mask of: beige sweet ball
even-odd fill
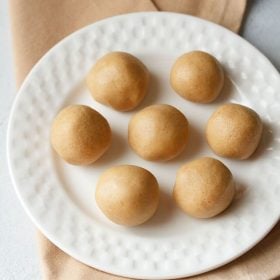
[[[177,173],[175,186],[173,192],[173,196],[178,206],[186,213],[197,218],[210,218],[220,213],[228,207],[234,197],[235,191],[234,183],[232,175],[229,169],[221,162],[213,158],[205,157],[190,162],[182,166]]]
[[[203,103],[207,103],[211,102],[218,97],[223,87],[224,81],[224,73],[222,67],[216,58],[208,53],[200,51],[192,51],[181,56],[176,60],[172,68],[170,75],[170,83],[175,92],[176,92],[185,99],[194,102]]]
[[[119,166],[113,167],[105,171],[101,176],[97,184],[95,195],[97,204],[103,213],[113,222],[121,225],[130,226],[135,226],[143,223],[153,216],[158,206],[159,200],[159,188],[157,180],[150,172],[143,168],[132,165],[121,165]]]
[[[237,159],[246,159],[252,155],[256,149],[260,141],[263,128],[262,122],[257,113],[248,107],[237,104],[226,104],[219,107],[211,116],[208,121],[206,129],[206,137],[209,145],[214,152],[219,156]]]
[[[154,105],[145,108],[134,115],[130,121],[128,129],[128,140],[131,147],[140,157],[150,161],[164,161],[172,159],[181,153],[187,144],[188,136],[188,122],[186,118],[179,110],[172,106],[164,104]]]
[[[145,96],[147,92],[149,81],[149,73],[145,65],[138,59],[130,54],[123,52],[112,52],[101,57],[91,69],[86,78],[86,82],[93,98],[99,102],[120,111],[127,111],[136,107],[142,100]]]
[[[61,110],[55,118],[52,125],[51,132],[51,142],[52,146],[59,156],[69,163],[76,165],[86,165],[95,161],[104,154],[104,153],[108,148],[111,142],[111,129],[106,119],[99,113],[90,107],[83,105],[72,105]]]

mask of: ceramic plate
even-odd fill
[[[140,13],[119,16],[101,21],[76,32],[59,43],[40,60],[27,77],[18,94],[11,113],[8,134],[8,155],[10,172],[19,198],[35,224],[50,240],[67,253],[83,263],[110,273],[134,278],[157,279],[168,279],[198,274],[218,267],[243,254],[263,238],[278,220],[280,212],[280,81],[278,73],[269,61],[256,49],[237,35],[215,24],[185,15],[166,13]],[[138,227],[126,228],[111,223],[99,210],[94,199],[95,185],[101,172],[116,164],[135,164],[150,170],[158,179],[161,190],[161,200],[159,209],[150,221]],[[194,219],[185,215],[174,205],[171,196],[176,170],[184,163],[197,157],[206,155],[219,158],[232,170],[237,184],[237,196],[229,209],[215,218],[204,220]],[[93,165],[85,167],[71,166],[60,160],[51,148],[49,138],[51,122],[60,109],[68,104],[87,104],[102,113],[110,123],[113,131],[113,144],[106,154]],[[123,113],[115,111],[94,101],[85,86],[85,75],[98,58],[108,52],[117,50],[132,53],[145,63],[152,75],[149,93],[140,106],[132,112]],[[177,107],[186,115],[190,123],[190,137],[188,147],[177,159],[164,163],[154,163],[143,160],[133,153],[127,144],[127,127],[130,117],[138,110],[155,103],[167,103]],[[258,112],[264,123],[263,138],[257,151],[250,159],[243,161],[221,159],[213,154],[207,145],[204,135],[205,124],[209,116],[217,107],[226,102],[236,102],[250,107]],[[174,60],[182,53],[197,49],[209,52],[218,58],[226,72],[225,86],[220,98],[212,104],[203,105],[187,102],[174,93],[169,84],[169,72]]]

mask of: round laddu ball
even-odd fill
[[[210,218],[224,211],[229,205],[234,197],[235,191],[234,183],[232,175],[229,169],[221,162],[213,158],[205,157],[190,162],[182,166],[178,171],[176,176],[176,180],[173,192],[173,196],[178,206],[186,213],[197,218]]]
[[[185,99],[194,102],[203,103],[207,103],[211,102],[217,98],[221,91],[223,87],[224,81],[224,72],[221,65],[216,58],[209,54],[205,52],[199,51],[192,51],[181,56],[176,60],[172,68],[170,76],[170,83],[175,92]]]
[[[145,108],[134,115],[130,121],[128,129],[128,140],[131,147],[140,157],[150,161],[167,161],[179,155],[184,149],[187,143],[188,137],[188,122],[186,118],[179,110],[172,106],[163,104],[158,105],[153,105]]]
[[[92,96],[96,101],[109,106],[119,111],[127,111],[136,107],[144,98],[147,92],[149,81],[149,73],[145,65],[138,59],[130,54],[123,52],[112,52],[101,57],[91,69],[86,78],[86,82]]]
[[[248,107],[237,104],[226,104],[219,107],[211,116],[208,121],[206,129],[206,137],[209,145],[214,152],[219,156],[237,159],[246,159],[252,155],[256,149],[260,141],[263,128],[262,122],[257,113]]]
[[[84,105],[72,105],[61,110],[55,118],[52,125],[51,132],[51,142],[52,146],[59,156],[70,164],[79,165],[86,165],[95,161],[103,155],[110,145],[111,141],[111,130],[107,121],[100,113],[89,107]]]
[[[157,180],[150,172],[143,168],[132,165],[120,165],[109,169],[104,172],[99,179],[96,189],[95,196],[97,204],[103,213],[113,222],[121,225],[130,226],[135,226],[143,223],[152,217],[156,211],[159,201],[159,188]]]

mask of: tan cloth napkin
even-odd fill
[[[141,11],[170,11],[190,14],[204,18],[220,24],[236,32],[239,30],[247,0],[118,0],[10,0],[10,7],[12,27],[16,77],[18,87],[32,67],[44,53],[65,36],[86,25],[101,19],[115,15]],[[262,242],[249,252],[237,260],[223,267],[211,272],[190,279],[207,279],[211,280],[222,279],[248,279],[261,280],[272,279],[280,275],[280,223]],[[89,267],[77,261],[66,254],[39,233],[38,238],[44,279],[51,280],[73,280],[94,279],[103,280],[124,278],[113,276]]]

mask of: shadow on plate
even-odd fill
[[[150,80],[147,94],[141,103],[136,108],[129,112],[135,113],[138,111],[143,109],[148,106],[158,103],[159,98],[160,100],[160,96],[162,93],[160,79],[152,73],[150,73]]]
[[[207,145],[204,135],[204,132],[199,130],[198,128],[189,123],[189,137],[188,142],[183,152],[178,156],[171,160],[164,162],[163,163],[163,164],[178,163],[182,164],[193,159],[195,157],[200,153],[205,145]]]
[[[233,83],[227,75],[225,73],[224,81],[224,85],[222,90],[220,94],[217,98],[217,99],[212,102],[211,103],[211,104],[218,105],[222,105],[222,104],[230,102],[230,98],[233,96],[234,90],[235,87]]]
[[[271,125],[265,122],[263,122],[263,130],[261,139],[259,144],[256,150],[252,155],[252,156],[247,159],[248,162],[257,160],[262,156],[268,151],[272,151],[273,149],[273,145],[272,145],[274,141],[273,133],[273,129]]]
[[[138,234],[142,230],[147,231],[145,230],[150,230],[154,228],[159,228],[163,225],[170,222],[172,219],[176,211],[176,206],[175,202],[174,202],[171,194],[169,194],[163,190],[161,190],[160,193],[160,199],[158,208],[153,217],[143,224],[133,228],[134,227],[128,228],[129,231],[134,232]]]
[[[248,187],[241,183],[237,181],[235,181],[236,192],[232,202],[227,209],[226,209],[221,213],[214,218],[220,218],[225,216],[226,215],[230,217],[235,210],[240,207],[246,203],[246,200]]]
[[[109,163],[113,165],[115,161],[122,157],[125,152],[128,148],[128,144],[127,141],[124,136],[123,136],[119,133],[113,130],[112,131],[112,140],[111,145],[107,151],[95,162],[88,166],[89,167],[97,167],[105,165]]]

